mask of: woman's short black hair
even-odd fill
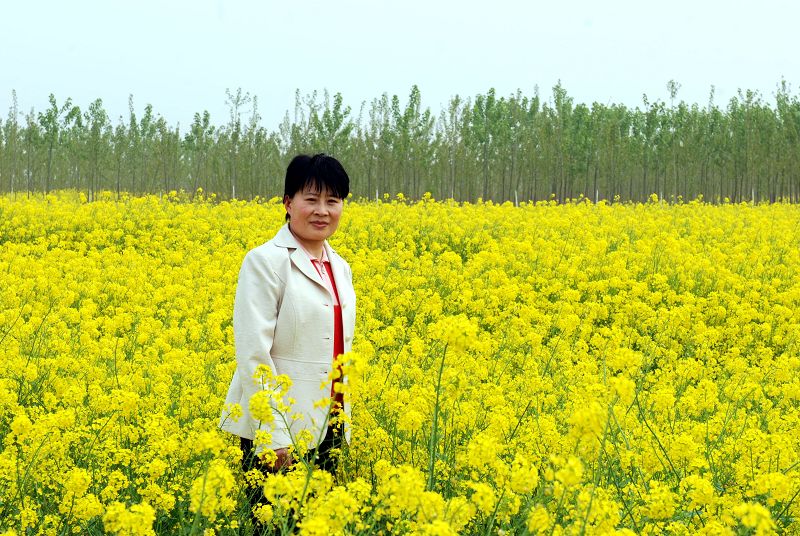
[[[336,158],[322,153],[311,156],[302,154],[294,157],[287,167],[284,191],[284,198],[293,196],[307,187],[316,192],[321,192],[324,188],[329,194],[344,200],[349,194],[349,177],[340,162]]]

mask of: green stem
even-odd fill
[[[207,479],[209,466],[207,464],[203,477],[203,481],[201,489],[201,494],[199,503],[198,508],[193,519],[189,534],[191,535],[194,534],[201,514],[202,508],[203,503],[205,498],[205,487]]]
[[[647,420],[642,409],[637,392],[635,396],[635,401],[640,418],[655,439],[656,443],[667,461],[678,482],[680,482],[681,478],[680,475],[674,465],[660,439]]]
[[[427,491],[433,491],[434,483],[434,469],[436,458],[436,453],[438,430],[438,422],[440,407],[440,401],[441,381],[444,368],[447,349],[447,345],[444,346],[441,362],[438,373],[436,388],[436,399],[435,403],[431,430],[431,434],[429,442],[429,458]]]
[[[491,517],[487,523],[485,535],[488,536],[490,535],[490,531],[494,524],[495,519],[500,506],[501,502],[505,495],[506,489],[504,488],[501,494],[496,503]]]

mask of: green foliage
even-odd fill
[[[800,102],[784,80],[778,85],[774,106],[764,102],[759,92],[741,91],[724,106],[715,104],[713,87],[706,107],[679,100],[680,84],[672,80],[666,86],[668,102],[643,97],[641,106],[630,108],[620,104],[576,103],[559,81],[548,98],[517,93],[499,97],[493,89],[473,97],[453,96],[437,114],[424,106],[419,88],[413,85],[407,98],[386,94],[360,105],[356,114],[340,93],[296,93],[295,109],[272,132],[261,125],[257,98],[239,89],[225,91],[229,115],[225,124],[214,124],[208,111],[197,113],[184,134],[148,105],[138,115],[131,96],[128,120],[111,121],[98,98],[83,111],[68,98],[60,104],[52,94],[45,112],[23,114],[18,108],[15,94],[6,120],[0,123],[0,192],[47,192],[55,188],[83,188],[91,201],[98,190],[129,191],[136,194],[202,189],[224,199],[280,196],[285,163],[298,152],[325,152],[341,158],[350,172],[354,197],[374,198],[403,192],[408,199],[421,198],[426,191],[439,199],[508,201],[571,199],[645,201],[652,196],[675,203],[701,196],[708,202],[767,202],[800,200]]]

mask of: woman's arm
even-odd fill
[[[233,324],[238,376],[242,384],[242,403],[249,403],[250,398],[263,387],[253,378],[259,365],[267,365],[275,376],[276,370],[271,355],[274,334],[283,293],[284,284],[269,264],[268,259],[256,250],[252,250],[245,256],[240,270],[234,303]],[[285,430],[285,425],[279,415],[275,415],[273,437],[281,435]],[[258,430],[269,430],[267,423],[256,421]]]

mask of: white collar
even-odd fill
[[[302,243],[297,237],[291,229],[287,223],[287,227],[291,233],[297,243],[303,251],[307,254],[311,261],[326,262],[330,262],[327,253],[327,249],[325,246],[325,242],[323,242],[322,254],[321,258],[318,258],[305,248]]]

